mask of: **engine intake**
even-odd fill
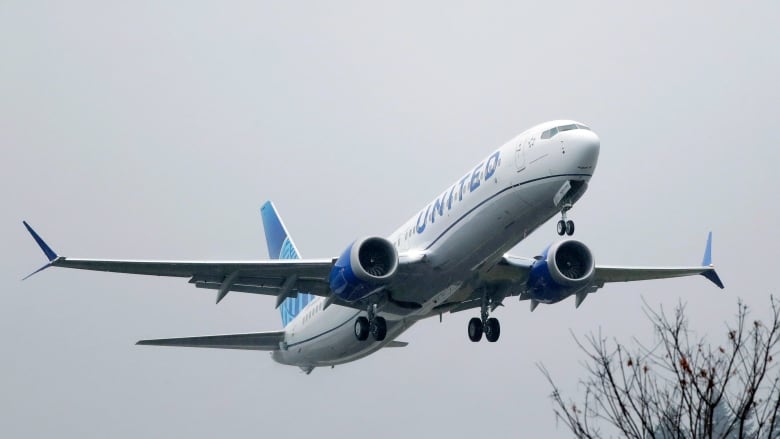
[[[528,281],[529,286],[535,299],[548,303],[557,302],[590,286],[595,272],[595,264],[593,255],[587,246],[581,242],[574,240],[563,240],[549,246],[532,266]]]
[[[368,238],[359,243],[357,254],[359,273],[366,280],[371,280],[376,281],[383,280],[395,273],[398,263],[398,257],[394,246],[388,241],[382,238]]]
[[[354,242],[343,252],[334,265],[329,278],[331,291],[345,301],[352,302],[363,298],[370,294],[389,281],[394,275],[398,266],[398,255],[394,245],[386,239],[379,237],[367,237]]]
[[[593,256],[588,247],[584,244],[575,240],[560,241],[549,248],[547,258],[550,274],[554,281],[560,285],[569,286],[576,286],[589,281],[593,274],[595,265]]]

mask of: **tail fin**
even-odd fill
[[[261,213],[268,249],[268,254],[271,259],[300,259],[300,255],[287,230],[277,212],[275,207],[271,201],[267,201],[261,208]],[[286,326],[291,321],[314,299],[313,295],[299,292],[296,296],[285,299],[279,307],[283,325]]]

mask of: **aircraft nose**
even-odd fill
[[[597,134],[592,131],[585,131],[582,133],[582,137],[580,141],[585,152],[590,155],[595,159],[597,159],[599,153],[600,147],[600,140]]]
[[[566,142],[567,155],[574,159],[573,162],[579,172],[591,172],[595,169],[598,159],[600,148],[600,140],[595,132],[587,130],[577,130],[576,134],[573,138]]]

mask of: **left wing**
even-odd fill
[[[722,289],[725,287],[716,272],[712,260],[712,232],[709,233],[701,266],[697,267],[629,267],[607,266],[597,266],[595,274],[597,287],[601,287],[608,282],[621,282],[658,279],[680,277],[700,274]]]
[[[47,264],[27,277],[49,267],[61,267],[95,271],[175,277],[190,277],[189,282],[200,288],[213,289],[218,290],[217,303],[230,291],[277,296],[277,307],[286,297],[296,297],[299,291],[325,297],[329,296],[328,280],[333,261],[328,259],[265,260],[259,261],[176,261],[80,259],[63,257],[54,252],[28,224],[23,223],[49,260]]]
[[[712,260],[711,252],[712,244],[712,235],[710,231],[706,245],[703,260],[701,266],[673,267],[640,267],[596,265],[593,281],[594,285],[599,288],[610,282],[624,282],[671,278],[698,275],[702,275],[720,288],[725,288],[716,272]],[[499,271],[513,270],[519,279],[526,281],[535,260],[506,255],[498,265]]]
[[[609,266],[599,266],[597,265],[595,269],[595,283],[599,288],[610,282],[625,282],[647,280],[681,277],[695,275],[702,275],[714,283],[723,290],[724,286],[719,278],[713,266],[685,267],[631,267]]]
[[[600,289],[607,283],[649,280],[701,275],[710,280],[723,290],[724,286],[712,265],[704,266],[678,267],[640,267],[618,266],[606,266],[596,265],[593,284]],[[506,255],[497,267],[500,275],[493,278],[499,277],[505,280],[511,279],[515,281],[524,282],[528,277],[532,264],[531,260]]]
[[[487,292],[491,310],[500,305],[506,296],[519,296],[520,300],[532,300],[532,311],[536,301],[532,290],[527,284],[536,259],[519,257],[506,254],[499,262],[481,275],[479,284],[470,286],[471,292],[455,301],[451,301],[434,309],[435,313],[446,312],[457,312],[481,306],[483,292]],[[606,283],[638,281],[701,275],[723,290],[724,286],[715,269],[711,258],[712,233],[708,237],[703,260],[701,266],[673,267],[638,267],[595,265],[592,280],[577,295],[576,305],[578,306],[587,294],[603,287]]]

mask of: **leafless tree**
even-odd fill
[[[582,341],[575,336],[575,341],[586,357],[585,364],[586,376],[579,382],[585,393],[581,402],[566,401],[546,368],[540,364],[539,368],[553,387],[552,398],[557,419],[564,424],[579,438],[595,438],[618,435],[633,438],[780,438],[780,371],[774,357],[780,336],[780,302],[771,296],[772,322],[766,324],[758,320],[750,321],[748,307],[739,300],[735,323],[727,324],[722,344],[710,344],[705,337],[697,337],[689,327],[684,305],[679,305],[669,317],[662,308],[658,312],[646,307],[645,312],[657,335],[651,347],[634,338],[631,346],[591,334]]]

